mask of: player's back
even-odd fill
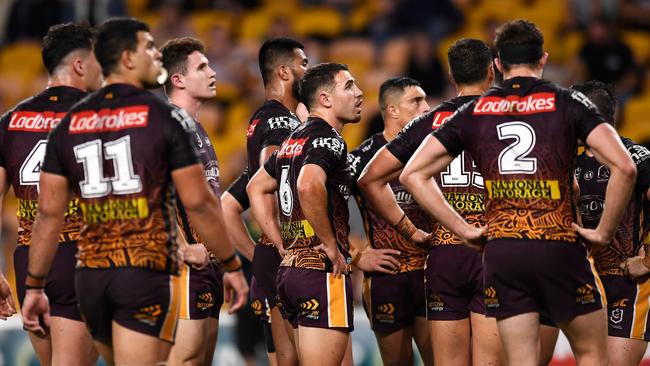
[[[191,148],[190,137],[186,131],[194,128],[194,121],[182,110],[176,109],[148,92],[126,84],[112,84],[98,91],[72,109],[52,135],[50,145],[52,152],[59,159],[46,159],[47,171],[60,172],[68,178],[71,189],[78,196],[83,225],[79,246],[79,266],[89,268],[142,267],[160,271],[177,272],[176,248],[175,193],[171,178],[171,170],[198,162],[196,152]]]
[[[48,135],[53,128],[58,125],[69,109],[87,94],[79,89],[66,86],[59,86],[49,88],[38,94],[20,103],[16,107],[5,114],[0,121],[0,165],[6,168],[8,182],[13,186],[14,192],[18,200],[17,214],[19,227],[18,236],[18,245],[28,245],[31,239],[31,230],[37,211],[39,175],[42,161],[45,154]],[[77,202],[75,198],[71,203],[66,215],[64,226],[59,237],[59,242],[78,239],[79,229],[79,217],[77,213]]]
[[[490,238],[508,238],[575,242],[576,236],[570,226],[575,220],[573,207],[572,174],[578,139],[585,139],[588,134],[602,119],[593,105],[581,93],[558,87],[544,80],[528,77],[517,77],[504,81],[502,86],[493,87],[485,94],[461,109],[457,118],[461,121],[459,135],[462,142],[459,146],[464,146],[473,158],[484,179],[487,197],[486,206]],[[451,148],[456,154],[460,148]],[[452,130],[459,125],[453,123]]]

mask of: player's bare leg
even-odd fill
[[[412,332],[411,327],[406,327],[390,333],[380,332],[375,332],[375,334],[380,350],[382,360],[384,365],[392,365],[396,366],[401,365],[413,365]]]
[[[279,308],[276,306],[271,309],[271,328],[276,352],[275,353],[278,366],[293,366],[299,364],[298,355],[296,349],[289,336],[294,332],[292,330],[289,334],[287,326],[291,327],[289,323],[284,320],[280,312]]]
[[[218,337],[219,321],[218,319],[212,317],[208,318],[208,326],[206,350],[204,360],[204,365],[211,365],[212,363]]]
[[[646,351],[648,343],[642,340],[608,336],[607,339],[607,346],[609,357],[609,366],[628,366],[639,365]]]
[[[540,346],[540,355],[539,366],[545,366],[549,364],[552,360],[554,353],[555,347],[559,333],[559,328],[545,325],[541,324],[539,332]]]
[[[472,363],[475,365],[504,365],[506,361],[497,327],[497,323],[495,318],[489,318],[482,314],[471,312],[470,315],[471,335]]]
[[[608,365],[607,342],[607,324],[606,313],[604,308],[590,313],[577,316],[568,322],[559,324],[570,343],[578,365]]]
[[[185,366],[203,365],[207,354],[209,343],[208,335],[211,317],[203,319],[178,319],[177,332],[180,336],[176,338],[176,340],[171,350],[168,361],[168,365],[173,366],[187,365]]]
[[[434,366],[434,358],[432,345],[431,340],[431,336],[429,326],[429,322],[426,317],[417,317],[417,315],[414,319],[413,328],[413,337],[417,346],[424,365],[427,366]]]
[[[471,363],[470,342],[470,320],[468,318],[460,320],[429,321],[433,349],[434,363],[437,365],[468,365]]]
[[[28,333],[30,341],[39,360],[39,363],[43,366],[50,366],[52,363],[52,348],[51,339],[49,335],[42,338],[35,335],[31,332]]]
[[[349,332],[331,329],[307,327],[299,326],[298,330],[299,338],[298,344],[301,362],[303,365],[340,366],[343,360],[348,343],[349,336]]]
[[[299,328],[293,328],[292,326],[293,342],[294,346],[297,351],[298,349],[298,355],[300,363],[300,364],[304,364],[302,359],[301,356],[300,350],[299,333]],[[289,324],[288,322],[287,320],[287,324]]]
[[[116,366],[147,365],[164,365],[168,358],[172,345],[171,343],[162,340],[156,337],[151,336],[128,329],[113,321],[112,326],[113,356],[114,362]]]
[[[539,313],[525,313],[502,319],[497,320],[498,329],[507,360],[509,365],[528,366],[537,366],[539,359]]]
[[[341,361],[341,366],[354,366],[354,363],[352,349],[352,341],[351,337],[348,337],[348,341],[344,357],[342,363]]]
[[[98,353],[94,346],[93,341],[84,322],[60,317],[50,317],[50,330],[52,357],[52,365],[57,366],[74,366],[95,365],[98,357]]]
[[[110,345],[97,341],[94,342],[95,347],[99,354],[104,360],[108,365],[113,365],[115,364],[114,360],[113,349]]]

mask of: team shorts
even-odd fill
[[[179,319],[189,320],[192,319],[205,319],[209,317],[219,319],[220,310],[224,300],[223,295],[223,287],[221,273],[217,265],[211,262],[206,269],[198,270],[186,264],[182,264],[180,277],[181,291],[180,310]]]
[[[648,321],[650,292],[650,282],[647,278],[640,282],[624,277],[607,276],[602,278],[603,283],[607,299],[608,325],[608,335],[610,336],[642,340],[647,342],[650,341],[650,325]]]
[[[258,283],[254,275],[251,280],[250,289],[250,306],[252,310],[254,315],[261,321],[267,323],[271,323],[271,308],[269,302],[265,296]]]
[[[75,284],[79,300],[79,308],[84,319],[94,340],[110,345],[112,341],[112,321],[122,326],[133,331],[155,337],[173,344],[180,310],[181,285],[180,276],[143,268],[127,267],[120,268],[100,269],[80,268],[76,269]]]
[[[330,272],[294,267],[280,267],[278,274],[278,293],[283,315],[295,328],[299,326],[335,329],[347,331],[353,331],[353,295],[350,275],[342,275],[337,279]]]
[[[61,243],[58,245],[56,254],[46,281],[45,289],[45,293],[48,297],[50,304],[50,315],[78,321],[82,321],[77,304],[77,299],[75,293],[74,281],[77,249],[76,242],[70,241]],[[22,307],[26,291],[25,284],[28,266],[29,246],[19,245],[14,252],[14,262],[16,281],[17,294],[19,303]]]
[[[468,318],[471,312],[479,314],[485,314],[483,298],[483,273],[482,254],[461,244],[438,245],[432,248],[427,259],[425,273],[425,284],[427,304],[427,319],[433,321],[459,320]]]
[[[582,245],[556,241],[522,240],[500,239],[488,242],[484,251],[484,299],[487,316],[500,319],[530,312],[542,313],[555,323],[568,321],[579,315],[587,314],[605,307],[604,289],[586,249]]]
[[[270,308],[276,307],[277,299],[277,278],[279,265],[282,259],[275,247],[263,244],[257,244],[255,247],[252,262],[252,273],[256,280],[259,290],[264,297]]]
[[[412,325],[416,317],[426,317],[426,303],[424,293],[424,270],[415,270],[396,274],[371,273],[363,279],[363,305],[370,322],[373,331],[384,333],[390,333]]]

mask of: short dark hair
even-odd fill
[[[258,60],[263,83],[265,86],[270,82],[274,68],[281,62],[288,60],[286,59],[292,60],[295,48],[304,50],[304,46],[296,40],[290,38],[280,37],[268,40],[263,43],[259,51]]]
[[[102,68],[103,75],[106,76],[113,72],[117,65],[123,51],[127,50],[132,51],[136,50],[138,41],[137,34],[140,31],[149,32],[149,27],[146,23],[134,18],[120,17],[118,18],[110,18],[101,25],[98,30],[95,50],[95,54],[98,61]]]
[[[448,49],[447,56],[451,74],[456,84],[461,84],[466,85],[476,83],[484,80],[488,75],[489,68],[492,63],[492,54],[488,45],[481,40],[464,38],[453,43]]]
[[[407,87],[414,86],[420,86],[420,83],[416,80],[412,78],[408,77],[394,77],[396,78],[391,78],[383,82],[380,87],[379,96],[379,104],[382,111],[386,109],[387,105],[386,101],[389,95],[397,93],[403,93]]]
[[[494,43],[498,51],[501,64],[506,71],[510,70],[511,66],[517,64],[522,64],[534,67],[538,64],[543,54],[542,48],[544,41],[543,35],[539,28],[533,23],[526,20],[519,19],[505,23],[497,29]],[[513,55],[513,49],[516,54]]]
[[[321,63],[309,68],[305,73],[299,83],[299,89],[300,101],[309,109],[315,104],[317,95],[316,96],[317,91],[324,87],[331,88],[334,84],[334,80],[339,71],[348,71],[347,65],[338,63]]]
[[[582,93],[597,107],[608,123],[615,127],[615,114],[617,103],[617,99],[612,90],[611,86],[600,81],[592,80],[581,84],[573,85],[571,89],[576,90]]]
[[[92,51],[95,37],[93,30],[88,23],[64,23],[54,25],[49,28],[47,33],[42,40],[42,47],[41,52],[43,63],[48,72],[51,76],[67,55],[77,50]]]
[[[189,55],[196,51],[198,51],[204,54],[205,52],[205,45],[199,40],[192,37],[185,37],[168,40],[161,48],[163,65],[168,72],[169,76],[165,82],[164,86],[166,91],[169,93],[172,89],[173,85],[171,81],[171,76],[174,74],[179,73],[184,75],[187,71],[187,59]]]

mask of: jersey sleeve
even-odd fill
[[[631,144],[626,147],[635,164],[637,168],[637,177],[636,186],[638,190],[645,193],[650,187],[650,151],[645,147],[641,145],[635,144]]]
[[[272,177],[277,179],[276,174],[276,169],[277,151],[274,151],[267,161],[264,163],[263,167],[268,174]]]
[[[329,176],[333,174],[340,163],[342,158],[346,161],[348,157],[342,155],[346,152],[345,144],[342,138],[336,137],[318,137],[311,141],[303,163],[303,166],[307,164],[315,164],[321,167],[325,172]]]
[[[601,123],[605,123],[606,121],[595,105],[582,93],[576,90],[571,90],[568,100],[567,111],[568,116],[574,123],[576,133],[576,137],[585,143],[588,136],[595,127]]]
[[[419,118],[412,121],[403,128],[393,140],[386,145],[387,150],[399,160],[404,166],[408,162],[410,158],[431,129],[431,126],[427,123],[427,119]],[[423,127],[427,129],[425,131]]]
[[[168,116],[162,115],[165,139],[168,146],[168,163],[171,171],[195,164],[200,163],[200,159],[198,153],[195,149],[192,142],[192,133],[196,127],[194,122],[189,115],[181,109],[172,109]]]
[[[349,168],[352,175],[353,181],[356,182],[359,178],[364,168],[367,163],[360,152],[359,148],[352,151],[347,154],[347,163]]]
[[[48,137],[45,156],[41,167],[41,171],[54,174],[65,176],[66,171],[63,165],[64,158],[61,150],[65,136],[65,132],[67,124],[64,124],[62,120],[59,125],[50,132]]]
[[[227,191],[237,200],[244,210],[249,209],[250,205],[247,194],[246,189],[249,179],[248,172],[246,168],[235,181],[228,187]]]
[[[458,156],[465,148],[464,144],[461,138],[461,124],[463,120],[463,111],[467,109],[461,107],[447,122],[433,132],[431,134],[440,141],[450,155],[454,156]]]
[[[263,132],[262,148],[269,146],[279,146],[291,133],[296,125],[297,127],[297,122],[293,121],[291,117],[287,116],[271,116],[267,115],[262,118],[266,119],[264,124],[265,128]]]

